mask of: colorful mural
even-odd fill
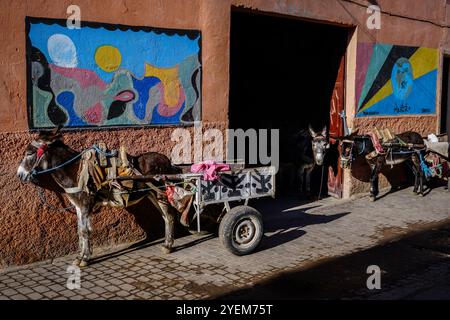
[[[368,43],[358,43],[357,60],[356,89],[356,101],[357,105],[356,116],[388,116],[408,114],[434,114],[436,110],[436,90],[438,59],[438,50],[427,48],[400,46],[378,43],[374,44]]]
[[[27,35],[28,97],[29,126],[34,129],[53,127],[58,124],[74,128],[116,126],[132,126],[178,124],[188,124],[201,119],[201,75],[200,52],[201,38],[200,31],[190,30],[174,30],[83,22],[80,29],[67,29],[65,20],[44,19],[26,17]]]

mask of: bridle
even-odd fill
[[[350,168],[353,160],[353,153],[354,141],[352,140],[345,139],[340,141],[341,152],[340,157],[340,164],[341,168],[346,169]],[[346,151],[346,150],[348,149],[348,155]]]
[[[32,140],[31,145],[37,149],[36,152],[36,160],[32,167],[30,171],[31,173],[35,173],[36,171],[36,169],[42,160],[44,155],[48,149],[48,144],[41,142],[43,143],[39,143],[35,141],[33,141]]]
[[[32,176],[36,176],[39,175],[53,172],[66,166],[70,164],[75,161],[81,157],[87,152],[91,150],[95,150],[96,152],[104,154],[106,156],[113,156],[117,154],[113,152],[112,153],[108,153],[102,150],[95,144],[90,147],[85,149],[71,158],[62,163],[50,168],[42,170],[37,171],[36,169],[43,157],[43,156],[48,149],[50,145],[43,143],[38,143],[34,141],[30,144],[37,148],[37,158],[35,163],[30,171]]]

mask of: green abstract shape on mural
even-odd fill
[[[103,101],[104,114],[107,115],[110,111],[109,109],[114,101],[114,94],[126,90],[131,90],[133,87],[133,82],[131,76],[127,70],[121,70],[115,74],[111,84],[105,91],[105,97]],[[133,122],[130,124],[137,124],[139,123],[133,113],[131,107],[131,103],[127,103],[125,111],[121,116],[110,119],[104,121],[103,125],[108,125],[112,126],[117,125],[123,125],[124,123],[128,123]]]
[[[361,107],[361,105],[369,91],[372,85],[380,71],[386,60],[390,52],[394,45],[388,44],[375,44],[369,67],[368,68],[364,84],[361,93],[360,98],[358,104],[358,111]]]
[[[49,92],[41,90],[37,86],[33,86],[33,122],[35,127],[48,127],[53,125],[47,114],[47,109],[52,99],[52,94]]]
[[[198,60],[198,56],[194,55],[185,59],[179,66],[180,81],[185,91],[186,101],[186,106],[192,106],[192,108],[197,108],[200,102],[195,99],[200,99],[198,98],[194,89],[191,81],[192,81],[191,77],[195,70],[201,66]]]

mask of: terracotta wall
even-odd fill
[[[367,2],[363,0],[346,1],[318,0],[105,0],[78,0],[83,20],[109,23],[187,29],[199,29],[202,33],[202,120],[209,125],[223,129],[227,128],[230,12],[231,6],[299,17],[356,27],[356,37],[358,42],[374,41],[401,45],[437,48],[449,48],[449,34],[437,25],[447,23],[443,0],[397,0],[377,0],[383,10],[391,14],[383,14],[381,30],[367,31],[364,25],[367,17],[366,8]],[[27,0],[9,2],[0,12],[0,38],[2,45],[0,57],[0,146],[2,151],[0,157],[0,266],[22,264],[68,254],[76,250],[77,243],[75,214],[45,209],[39,202],[35,188],[29,185],[21,185],[14,175],[25,146],[33,136],[28,132],[26,108],[25,16],[60,18],[67,18],[66,9],[73,1]],[[157,236],[162,227],[161,220],[150,206],[132,209],[134,214],[118,209],[103,209],[93,216],[94,246],[106,245],[137,240],[143,238],[147,232],[151,236]],[[132,154],[148,151],[157,151],[169,155],[173,144],[170,140],[171,127],[154,129],[130,129],[74,132],[66,134],[66,142],[74,148],[81,149],[99,140],[107,141],[112,147],[124,143]],[[350,113],[350,125],[364,128],[388,126],[396,132],[414,127],[422,133],[436,132],[437,126],[436,116],[383,118],[358,118],[354,123]],[[352,193],[366,190],[368,184],[349,178]],[[61,206],[58,199],[50,193],[45,193],[50,204]],[[352,102],[347,102],[347,109],[351,106]],[[411,17],[405,20],[402,15]]]
[[[0,102],[0,146],[3,151],[0,156],[0,266],[23,264],[64,255],[77,250],[76,217],[73,213],[48,209],[42,205],[34,186],[21,184],[15,176],[16,170],[25,148],[34,135],[28,132],[26,106],[25,16],[56,18],[67,18],[66,9],[73,1],[48,1],[30,0],[26,1],[15,1],[4,6],[0,17],[1,39],[4,45],[0,54],[0,93],[3,98]],[[227,70],[228,42],[223,42],[228,27],[215,23],[218,15],[223,16],[224,9],[215,1],[178,0],[162,1],[157,0],[127,1],[108,0],[104,1],[86,1],[76,1],[81,9],[81,20],[109,23],[181,29],[201,29],[203,38],[202,55],[203,78],[202,115],[205,128],[214,127],[222,130],[227,127],[227,107],[228,85]],[[146,235],[152,238],[161,236],[163,228],[162,220],[148,202],[128,210],[103,209],[93,215],[94,247],[143,239]],[[71,132],[65,133],[65,142],[75,149],[80,150],[99,141],[104,141],[112,148],[124,145],[132,155],[148,151],[157,151],[169,156],[175,142],[170,141],[172,128],[130,129]],[[46,201],[51,205],[61,208],[67,205],[50,192],[45,192]]]

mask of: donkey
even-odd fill
[[[399,140],[407,145],[412,146],[411,150],[392,147],[392,150],[385,153],[380,153],[376,152],[376,148],[373,144],[371,136],[367,135],[356,135],[356,133],[344,138],[338,138],[341,142],[341,147],[340,164],[342,168],[349,168],[353,160],[358,156],[364,156],[371,169],[370,182],[370,200],[374,202],[379,193],[378,184],[380,171],[386,165],[394,166],[405,162],[411,164],[415,179],[413,193],[423,195],[424,193],[424,174],[421,165],[421,148],[424,144],[422,136],[416,132],[409,131],[395,135]]]
[[[88,266],[92,252],[90,237],[92,230],[90,219],[91,213],[99,206],[104,206],[108,203],[101,201],[97,196],[84,191],[72,192],[78,185],[77,174],[79,166],[80,153],[73,150],[63,142],[58,128],[51,132],[45,131],[38,134],[35,140],[27,146],[25,155],[18,168],[17,175],[24,182],[40,183],[39,178],[45,176],[64,190],[66,198],[76,207],[79,242],[79,253],[73,264],[82,267]],[[174,242],[174,225],[176,214],[170,207],[163,195],[153,189],[136,193],[137,201],[147,198],[152,202],[161,213],[165,223],[165,241],[162,247],[163,252],[170,253]],[[173,166],[167,156],[154,152],[150,152],[134,157],[128,155],[128,159],[135,169],[144,175],[153,174],[163,174],[180,173],[179,169]],[[50,172],[36,176],[32,173],[50,169]],[[136,187],[149,189],[147,185],[140,183]],[[77,159],[75,162],[70,159]]]
[[[309,126],[308,130],[301,130],[297,135],[298,166],[297,174],[298,174],[300,186],[300,194],[304,193],[304,177],[306,183],[305,187],[307,195],[311,193],[311,186],[310,182],[311,178],[311,174],[315,166],[321,166],[324,164],[326,152],[330,146],[327,136],[327,127],[324,125],[322,132],[318,133],[313,130],[311,126]]]

